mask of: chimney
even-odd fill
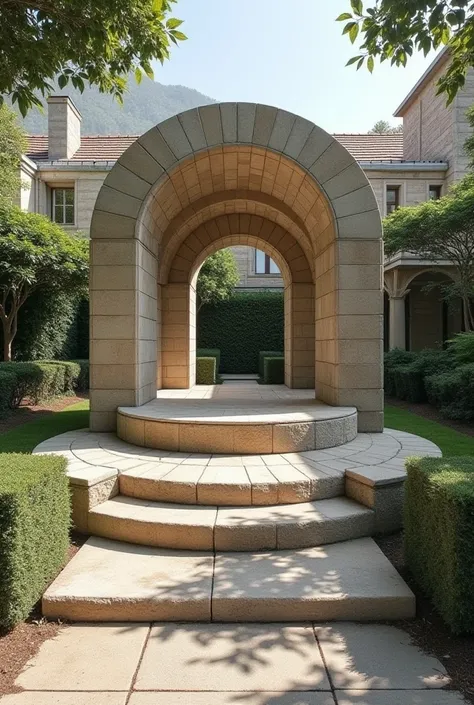
[[[47,98],[48,108],[48,151],[50,160],[70,159],[79,148],[81,141],[81,136],[80,127],[82,119],[81,115],[71,99],[67,96],[51,96]]]

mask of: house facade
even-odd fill
[[[403,118],[403,134],[335,134],[336,139],[341,142],[360,164],[373,188],[381,214],[385,216],[399,206],[411,205],[443,196],[451,184],[467,173],[468,159],[464,151],[464,142],[470,131],[465,112],[474,102],[474,72],[468,75],[465,87],[447,108],[444,96],[436,96],[436,84],[446,65],[447,55],[442,52],[428,69],[395,112],[395,116]],[[136,140],[136,136],[81,136],[81,115],[67,96],[53,96],[48,99],[48,136],[29,136],[29,146],[20,166],[25,187],[18,196],[22,209],[44,214],[59,223],[66,231],[79,232],[88,238],[94,205],[102,183],[123,152]],[[440,345],[463,327],[461,306],[448,306],[442,301],[440,285],[454,276],[454,269],[448,262],[435,264],[421,260],[407,253],[399,253],[385,261],[385,346],[417,350]],[[234,251],[241,276],[239,287],[243,290],[282,289],[284,284],[277,266],[267,254],[248,247],[234,247]],[[179,197],[181,184],[174,184]]]

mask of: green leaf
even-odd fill
[[[58,85],[60,89],[64,88],[67,85],[68,81],[68,77],[63,74],[60,74],[58,77]]]
[[[343,36],[345,34],[347,34],[351,31],[352,27],[357,26],[357,22],[353,21],[348,23],[344,26],[343,32]]]
[[[355,56],[348,60],[348,61],[346,64],[346,66],[352,65],[353,64],[361,59],[362,58],[359,54],[359,56]]]
[[[351,6],[353,10],[358,16],[362,16],[363,7],[362,0],[351,0]]]
[[[351,42],[354,43],[359,33],[359,27],[358,23],[354,23],[354,24],[350,29],[349,33],[349,37]]]
[[[174,38],[180,41],[182,41],[187,40],[187,36],[183,33],[180,31],[172,30],[170,33]]]
[[[141,62],[141,67],[149,79],[154,80],[154,73],[152,68],[149,63],[145,62]]]
[[[350,13],[346,12],[341,14],[336,18],[336,21],[344,21],[350,19],[352,19],[352,15]]]
[[[162,11],[163,5],[163,0],[154,0],[153,3],[153,11],[157,13]]]
[[[175,29],[181,25],[182,23],[183,25],[183,20],[180,20],[175,18],[171,18],[167,21],[166,25],[168,29]]]
[[[373,56],[369,56],[367,60],[367,67],[370,73],[372,73],[374,69],[374,60]]]
[[[135,79],[137,84],[140,84],[142,80],[142,73],[139,67],[136,67],[134,74],[135,75]]]

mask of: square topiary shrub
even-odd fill
[[[284,357],[264,357],[264,363],[263,384],[284,384]]]
[[[216,357],[198,357],[196,360],[196,384],[207,385],[212,385],[216,384]]]
[[[456,457],[452,458],[409,458],[406,463],[408,474],[405,486],[405,550],[408,566],[418,584],[431,599],[445,621],[455,633],[474,632],[474,457]]]
[[[198,348],[196,352],[196,358],[215,357],[216,359],[216,375],[218,375],[220,367],[220,349],[206,348]]]
[[[264,359],[267,357],[274,357],[278,358],[280,357],[284,357],[283,351],[259,351],[258,373],[262,381],[264,377]]]
[[[46,587],[57,574],[65,562],[69,546],[70,504],[69,487],[66,472],[67,459],[59,456],[40,456],[21,454],[0,454],[0,628],[9,629],[26,618],[35,604],[41,597]]]

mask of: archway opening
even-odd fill
[[[195,327],[190,299],[194,274],[203,257],[221,247],[245,244],[280,257],[290,273],[285,320],[286,383],[291,387],[311,387],[319,400],[334,406],[357,406],[361,430],[379,430],[383,427],[381,356],[382,348],[381,231],[380,216],[372,189],[354,158],[331,136],[307,121],[275,108],[240,103],[215,105],[189,111],[158,125],[137,140],[119,159],[99,193],[92,221],[91,330],[91,426],[98,431],[115,427],[115,412],[118,405],[142,406],[156,397],[157,389],[189,389],[194,381],[190,343]]]

